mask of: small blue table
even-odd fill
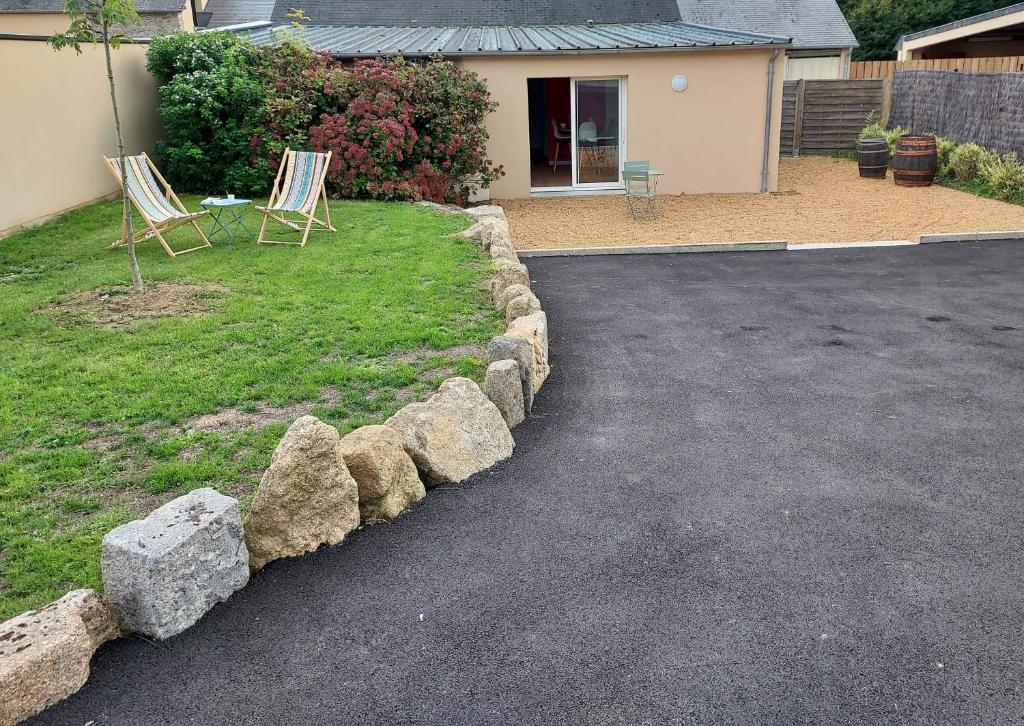
[[[242,229],[251,240],[255,238],[252,232],[244,223],[246,208],[251,204],[251,200],[235,198],[206,198],[199,205],[211,212],[212,228],[208,236],[211,242],[219,232],[226,237],[229,248],[233,248],[233,243]],[[223,216],[226,211],[228,216],[225,220]]]

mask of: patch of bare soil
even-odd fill
[[[883,180],[859,178],[856,161],[824,157],[781,159],[778,194],[736,194],[658,195],[656,220],[643,222],[629,219],[622,196],[575,197],[502,201],[517,249],[531,249],[784,240],[794,243],[914,240],[921,234],[1016,230],[1024,230],[1024,207],[981,197],[938,185],[926,188],[898,188],[890,178]]]
[[[195,285],[172,283],[158,283],[147,286],[142,293],[132,294],[129,287],[123,286],[85,291],[64,296],[46,310],[52,314],[61,322],[74,325],[89,324],[112,330],[126,328],[141,322],[169,318],[189,318],[198,317],[208,312],[212,302],[230,292],[229,288],[217,284]]]
[[[299,417],[309,414],[318,402],[305,401],[279,407],[260,403],[252,411],[230,408],[198,417],[181,426],[178,433],[191,432],[216,433],[237,433],[278,423],[289,424]]]

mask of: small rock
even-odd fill
[[[482,205],[474,207],[468,207],[465,212],[479,219],[491,217],[496,218],[502,221],[508,221],[503,208],[497,205]]]
[[[509,323],[518,318],[525,317],[541,310],[541,305],[539,299],[531,292],[527,292],[516,297],[510,300],[506,308],[506,318]]]
[[[427,485],[432,486],[445,483],[458,483],[510,456],[514,448],[514,442],[501,413],[473,381],[466,378],[447,379],[440,387],[439,391],[426,402],[409,404],[385,423],[400,434],[405,448],[423,474]]]
[[[534,356],[534,363],[532,367],[532,384],[534,393],[539,391],[550,372],[547,321],[546,314],[542,311],[532,313],[532,314],[514,319],[509,325],[506,335],[511,337],[520,338],[530,343]]]
[[[318,549],[323,544],[333,545],[342,541],[346,535],[357,527],[360,519],[357,484],[346,466],[340,437],[336,429],[311,416],[303,416],[292,424],[274,452],[270,466],[263,476],[245,521],[245,542],[250,554],[250,565],[255,572],[270,561],[283,557],[295,556]]]
[[[522,382],[524,401],[524,410],[528,415],[532,410],[534,394],[533,386],[535,358],[532,344],[523,338],[506,335],[499,335],[490,340],[488,348],[488,359],[491,363],[502,360],[512,360],[517,363]]]
[[[497,263],[497,270],[491,282],[491,290],[492,298],[496,301],[499,295],[505,291],[509,286],[519,284],[528,287],[530,286],[529,272],[525,265],[512,263],[506,260],[499,260]]]
[[[100,645],[119,636],[120,632],[114,613],[94,590],[84,589],[73,591],[56,601],[36,610],[26,612],[0,625],[0,725],[16,724],[38,713],[79,690],[89,677],[91,656]]]
[[[403,448],[402,440],[396,431],[386,426],[368,426],[353,431],[341,439],[342,452],[350,473],[357,482],[359,494],[359,507],[363,520],[372,522],[392,519],[413,503],[423,498],[426,492],[413,461]]]
[[[531,293],[530,287],[520,284],[515,284],[508,287],[496,296],[495,303],[498,309],[504,311],[511,300],[521,295]]]
[[[487,368],[484,386],[484,392],[501,413],[509,429],[513,428],[525,419],[524,392],[519,367],[515,360],[506,359],[491,363]]]
[[[244,542],[238,501],[209,488],[202,488],[173,500],[157,509],[144,519],[130,522],[114,529],[104,537],[101,562],[105,594],[114,607],[122,627],[160,639],[171,637],[191,626],[216,604],[225,600],[248,581],[249,559]]]

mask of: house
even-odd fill
[[[777,183],[782,94],[789,37],[681,22],[677,0],[601,0],[596,2],[521,0],[452,0],[446,3],[402,0],[308,0],[301,5],[309,19],[303,28],[290,29],[313,47],[343,59],[399,55],[416,58],[444,55],[483,77],[499,109],[488,117],[488,156],[504,166],[507,175],[491,183],[491,195],[500,198],[622,192],[622,162],[647,159],[662,173],[659,192],[678,193],[775,191]],[[279,28],[290,28],[287,16],[295,2],[279,0],[254,18],[253,5],[243,0],[210,0],[211,25],[263,21],[263,27],[243,29],[255,43],[270,45],[280,42]]]
[[[0,0],[0,33],[15,35],[36,35],[45,36],[68,30],[68,17],[64,12],[65,0]],[[193,30],[196,26],[196,13],[202,10],[206,0],[196,0],[198,7],[193,7],[193,0],[136,0],[134,5],[143,22],[131,29],[132,35],[138,37],[173,32],[177,30]]]
[[[813,79],[839,79],[848,77],[850,57],[858,43],[845,18],[835,0],[677,0],[681,19],[687,22],[783,36],[792,38],[792,47],[787,51],[786,80]]]
[[[902,36],[895,46],[900,61],[914,60],[1017,56],[1024,56],[1024,2],[1007,7]]]

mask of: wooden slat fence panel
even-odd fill
[[[894,79],[890,125],[907,127],[914,132],[950,136],[961,142],[973,142],[998,151],[1024,153],[1024,73],[971,73],[947,71],[899,72]]]
[[[856,140],[869,113],[883,113],[886,83],[881,80],[802,80],[785,82],[783,96],[781,154],[786,155],[825,155],[856,148]]]
[[[872,61],[850,62],[849,79],[892,79],[896,73],[909,70],[917,71],[934,70],[952,70],[971,73],[991,73],[1024,72],[1024,56],[1003,56],[995,57],[898,61]]]

